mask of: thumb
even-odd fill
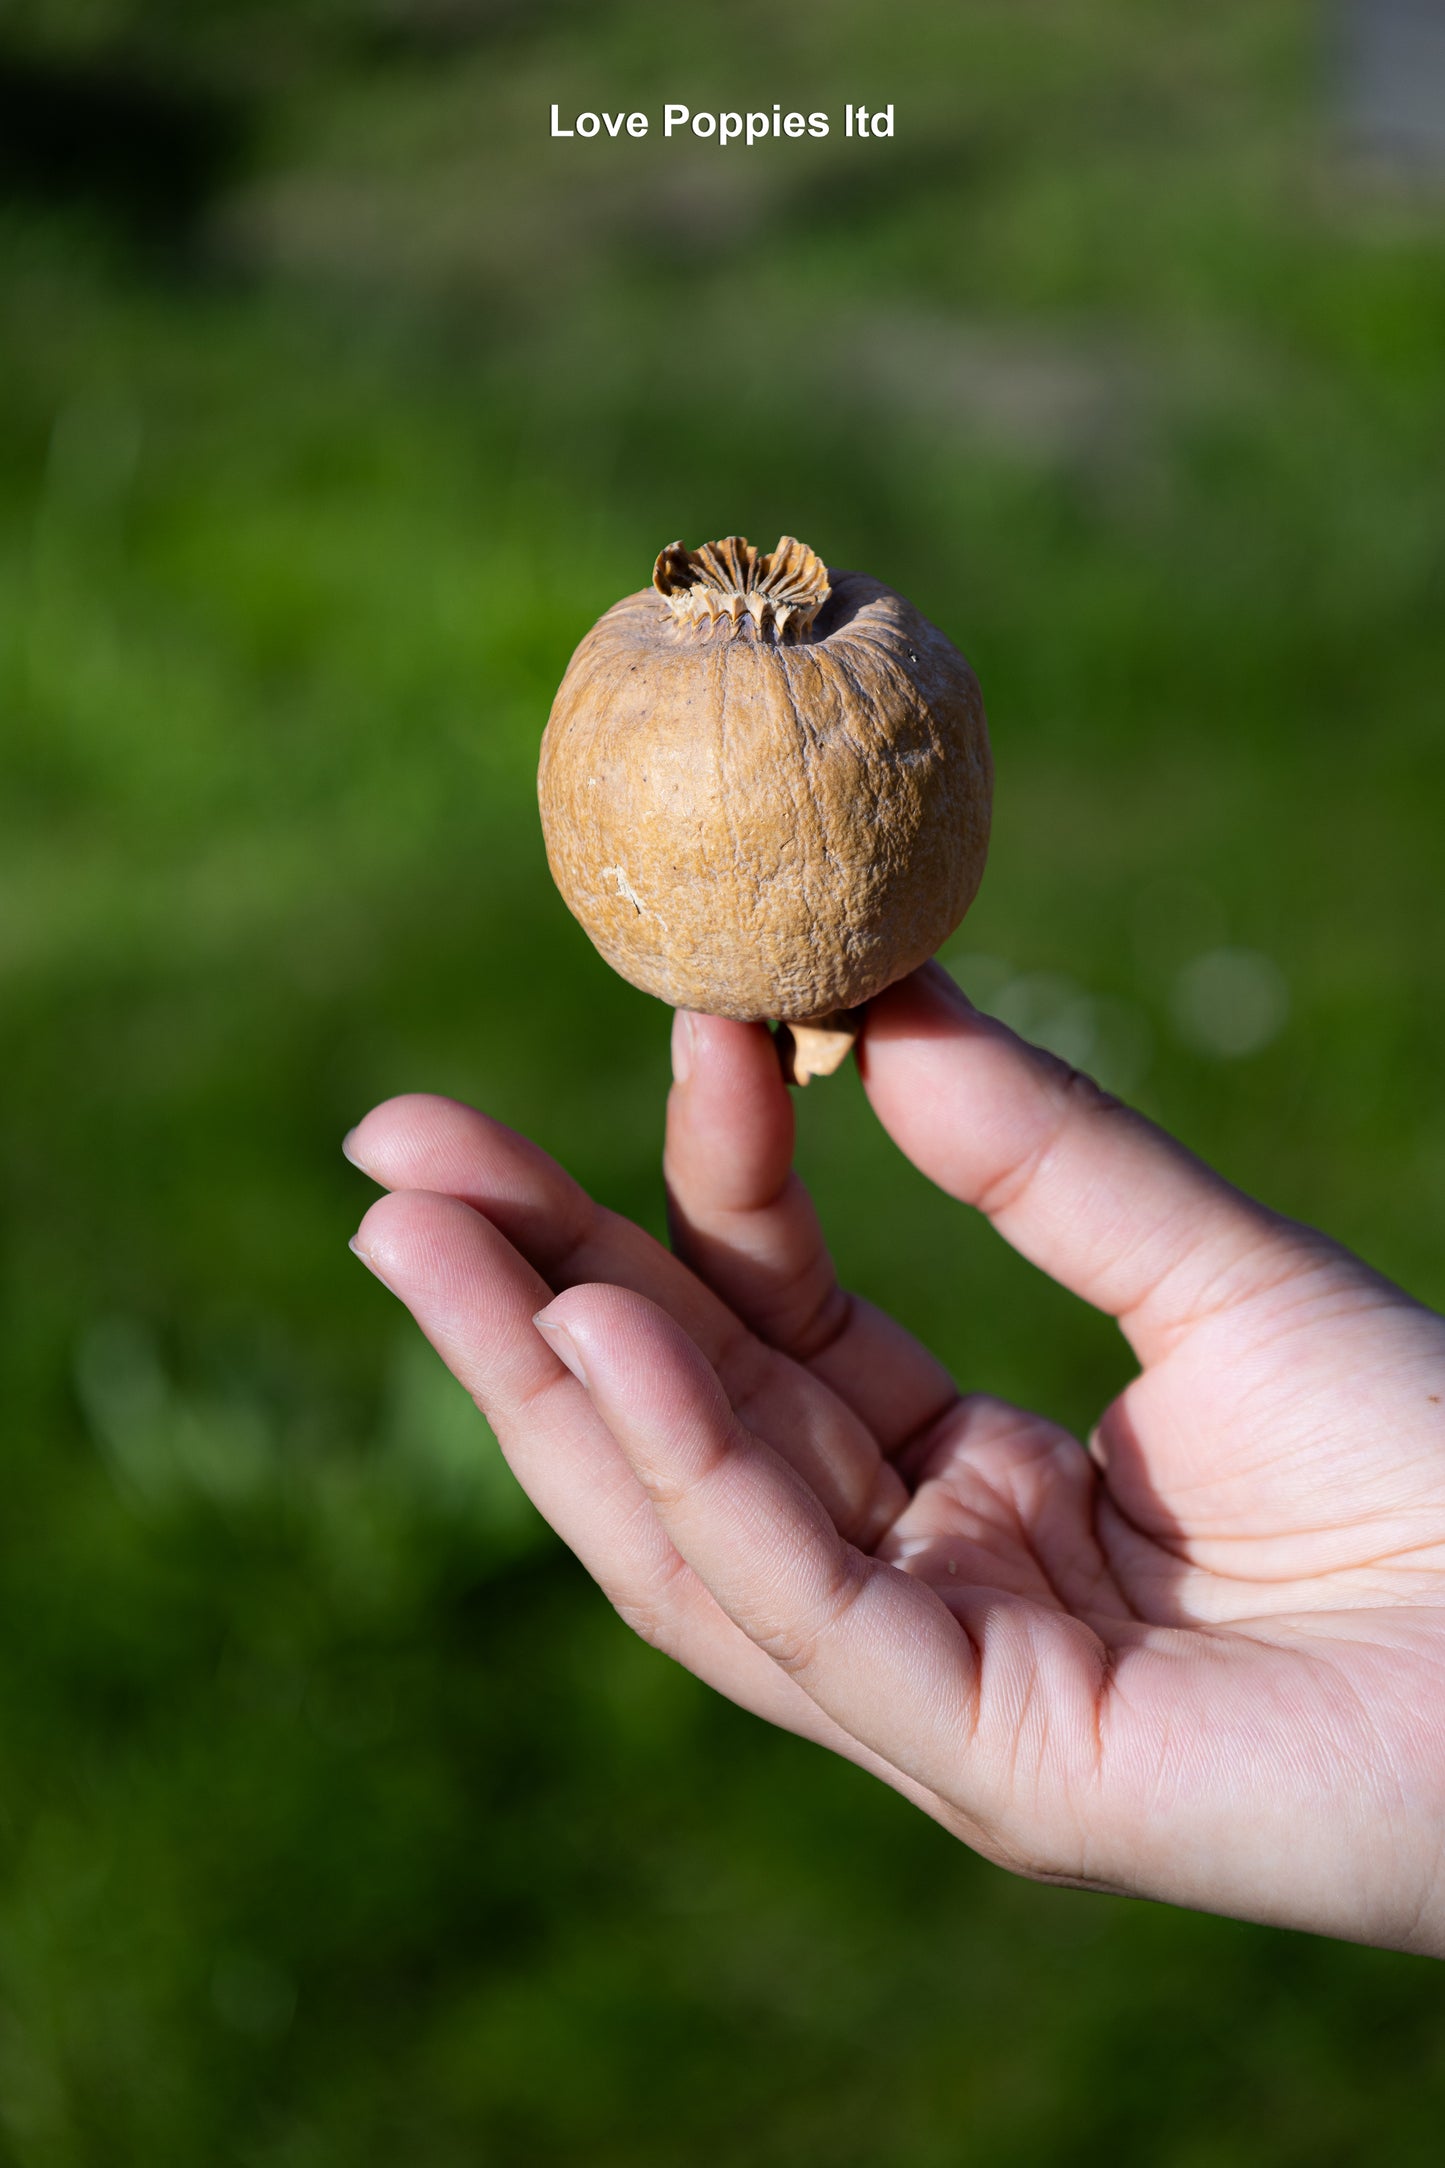
[[[1204,1312],[1224,1308],[1318,1260],[1332,1245],[1242,1194],[1152,1123],[1100,1090],[1091,1080],[973,1008],[942,967],[933,962],[887,990],[870,1004],[859,1059],[867,1094],[885,1128],[911,1161],[948,1193],[980,1210],[1014,1248],[1069,1289],[1119,1320],[1142,1361],[1156,1359]]]

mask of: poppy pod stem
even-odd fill
[[[791,1085],[805,1087],[811,1078],[831,1075],[840,1068],[855,1044],[862,1026],[863,1010],[855,1009],[836,1012],[807,1022],[780,1023],[775,1040],[784,1081]]]

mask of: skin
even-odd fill
[[[859,1059],[872,1108],[907,1157],[1059,1283],[1117,1319],[1141,1366],[1085,1446],[1042,1417],[958,1387],[903,1327],[838,1287],[810,1201],[791,1168],[793,1113],[764,1027],[678,1014],[666,1152],[675,1252],[595,1203],[539,1149],[478,1111],[414,1095],[377,1107],[350,1136],[347,1154],[389,1192],[366,1213],[355,1246],[479,1402],[528,1493],[636,1631],[746,1708],[868,1767],[989,1858],[1020,1873],[1440,1956],[1445,1944],[1445,1322],[1338,1246],[1250,1200],[1093,1084],[974,1010],[935,964],[873,1002]]]

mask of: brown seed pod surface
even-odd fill
[[[865,574],[826,569],[808,547],[786,536],[770,554],[735,536],[691,551],[676,542],[658,556],[651,586],[616,603],[580,642],[556,697],[542,746],[538,792],[550,868],[564,899],[607,961],[629,981],[675,1006],[741,1019],[830,1024],[924,961],[958,925],[979,887],[987,849],[993,776],[983,705],[973,670],[945,637],[900,596]]]

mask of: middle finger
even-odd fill
[[[347,1156],[378,1183],[391,1190],[428,1191],[453,1196],[482,1213],[556,1291],[581,1283],[604,1282],[627,1287],[659,1304],[683,1327],[715,1369],[732,1404],[805,1477],[846,1539],[870,1550],[907,1502],[907,1488],[860,1417],[807,1370],[758,1339],[686,1266],[632,1222],[600,1206],[542,1149],[479,1111],[440,1097],[408,1094],[374,1109],[347,1139]]]

